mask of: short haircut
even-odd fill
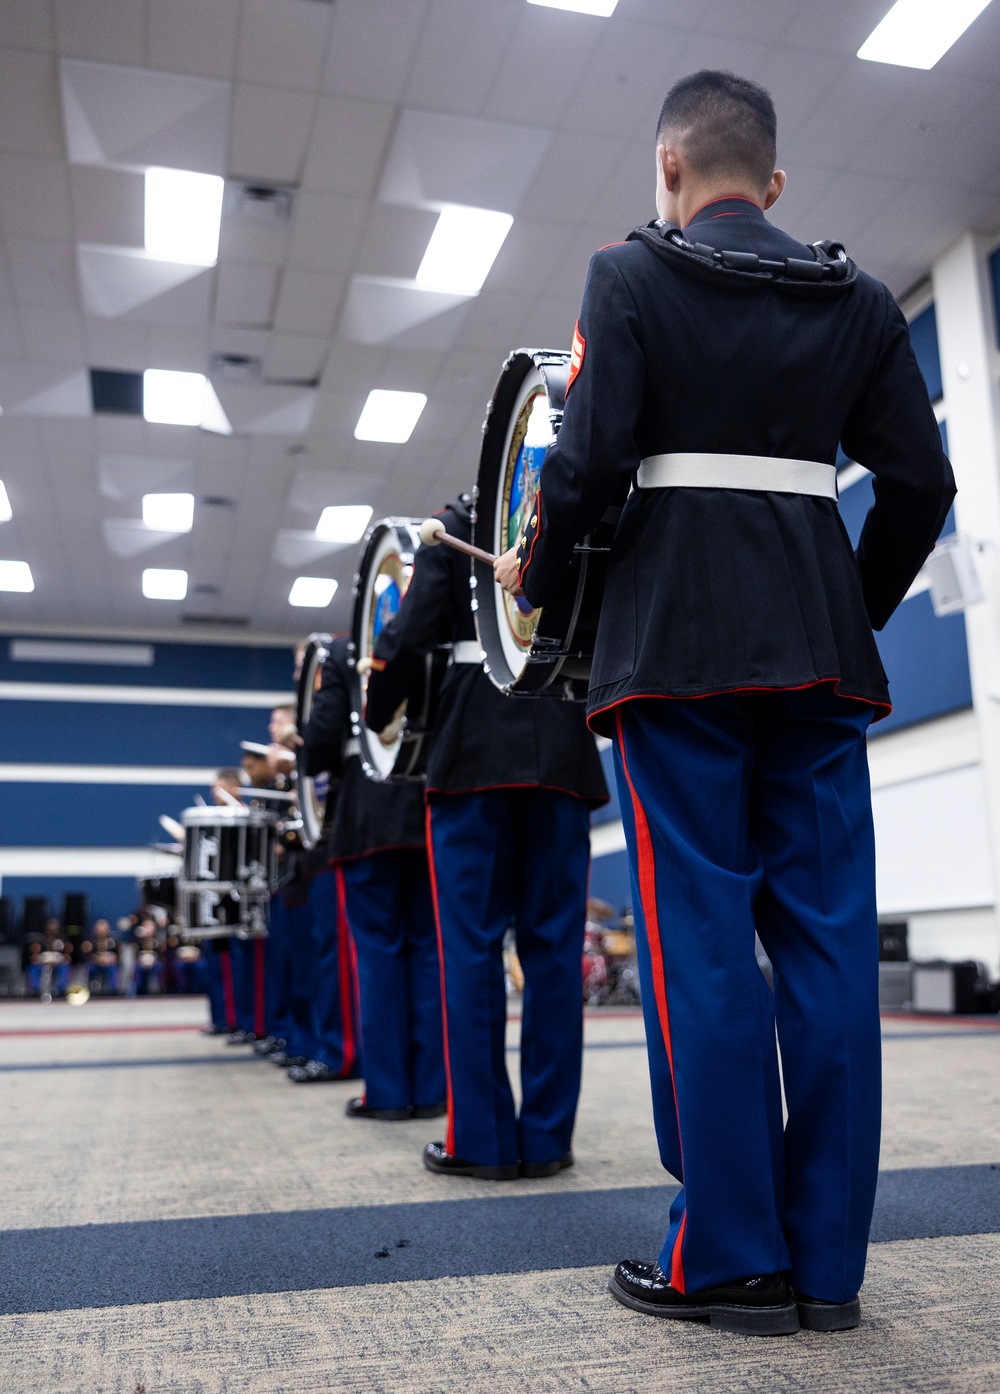
[[[775,168],[777,119],[773,101],[767,90],[755,82],[725,71],[703,70],[677,81],[662,104],[657,130],[658,141],[668,132],[676,136],[692,167],[704,177],[741,176],[751,178],[755,187],[763,189],[768,185]]]

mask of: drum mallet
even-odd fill
[[[492,566],[496,560],[495,556],[483,549],[454,537],[447,532],[444,522],[440,518],[432,517],[425,520],[419,528],[419,534],[422,542],[428,546],[443,544]]]

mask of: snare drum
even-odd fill
[[[472,564],[473,606],[479,643],[486,655],[485,667],[495,685],[513,695],[547,693],[576,701],[586,700],[600,609],[614,524],[602,523],[576,549],[561,583],[545,608],[532,609],[523,598],[513,598],[495,583],[492,566],[477,559]],[[477,485],[473,543],[496,556],[518,545],[535,507],[543,460],[561,425],[571,353],[520,348],[508,357],[487,412]]]
[[[186,809],[181,818],[185,833],[183,874],[178,884],[179,908],[178,926],[186,939],[195,941],[232,935],[240,938],[263,937],[267,932],[270,891],[276,880],[277,815],[259,808],[199,806]]]
[[[307,761],[304,746],[298,746],[296,757],[296,780],[301,827],[297,832],[305,849],[313,849],[320,840],[325,817],[326,805],[331,786],[336,784],[327,770],[314,775],[307,773]],[[332,635],[317,633],[310,636],[304,655],[297,690],[296,721],[299,734],[304,732],[311,716],[315,696],[321,685],[323,664],[328,656]]]
[[[440,683],[449,659],[449,649],[442,647],[427,654],[410,676],[409,692],[396,721],[383,733],[375,734],[363,723],[368,672],[358,673],[356,666],[352,668],[352,723],[365,773],[378,780],[421,780],[426,773],[427,739],[435,710]],[[390,518],[376,523],[367,533],[355,581],[352,638],[354,664],[371,658],[380,633],[397,613],[410,581],[415,554],[420,546],[419,526],[422,519]]]

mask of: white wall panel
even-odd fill
[[[981,765],[970,765],[879,789],[873,795],[876,834],[878,907],[880,915],[992,905],[995,898],[987,824],[986,790]]]

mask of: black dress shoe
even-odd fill
[[[447,1103],[443,1101],[439,1103],[426,1105],[415,1105],[412,1109],[412,1117],[416,1119],[429,1119],[447,1115]]]
[[[323,1062],[311,1060],[304,1063],[291,1065],[288,1071],[288,1076],[291,1081],[297,1083],[328,1082],[335,1082],[340,1078],[336,1072]]]
[[[520,1175],[520,1166],[516,1163],[508,1165],[483,1165],[467,1161],[453,1156],[446,1151],[445,1144],[431,1142],[424,1148],[423,1161],[426,1168],[433,1172],[445,1175],[464,1176],[497,1181],[518,1179]]]
[[[837,1303],[815,1298],[792,1291],[797,1305],[800,1325],[803,1329],[821,1332],[830,1332],[853,1329],[859,1326],[861,1321],[860,1300],[858,1296],[841,1303]]]
[[[349,1100],[345,1108],[345,1115],[350,1118],[362,1118],[386,1121],[399,1121],[406,1120],[413,1116],[410,1108],[400,1109],[381,1109],[368,1105],[362,1097],[356,1097]]]
[[[553,1176],[559,1172],[574,1165],[574,1157],[571,1150],[560,1159],[550,1162],[539,1163],[531,1162],[522,1162],[520,1175],[525,1178],[540,1178]]]
[[[798,1310],[784,1275],[776,1274],[747,1278],[685,1295],[672,1287],[657,1263],[625,1261],[618,1265],[609,1281],[609,1290],[616,1299],[631,1308],[657,1317],[706,1321],[718,1329],[749,1335],[772,1335],[793,1334],[800,1329]]]
[[[262,1057],[271,1055],[276,1051],[284,1048],[286,1043],[283,1039],[272,1036],[267,1036],[262,1039],[255,1041],[253,1048],[255,1054]]]
[[[280,1049],[273,1052],[265,1058],[278,1067],[286,1069],[290,1067],[303,1066],[307,1065],[307,1058],[300,1055],[288,1055],[285,1050]]]

